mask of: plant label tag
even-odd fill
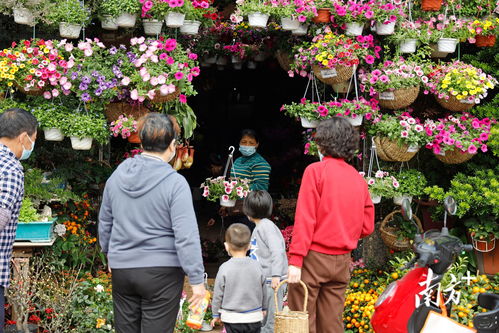
[[[445,151],[441,151],[436,155],[445,156],[446,156]]]
[[[331,68],[333,69],[323,70],[321,70],[321,76],[324,78],[329,78],[338,77],[337,72],[335,68]]]
[[[461,101],[460,99],[460,103],[465,104],[475,104],[475,102],[471,100],[466,99],[462,99]]]
[[[382,100],[395,100],[395,96],[393,92],[382,92],[379,97]]]
[[[410,145],[407,150],[407,152],[411,153],[418,152],[419,150],[419,146],[417,145]]]

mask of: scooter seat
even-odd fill
[[[492,310],[499,309],[499,296],[498,294],[486,293],[480,293],[478,297],[478,305],[488,310]]]
[[[485,312],[477,314],[474,318],[473,322],[476,329],[478,333],[499,333],[499,295],[487,293],[483,293],[478,296],[478,302],[480,306],[490,311]]]

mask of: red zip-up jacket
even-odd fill
[[[325,157],[323,161],[311,164],[306,169],[303,176],[298,198],[292,240],[290,247],[290,257],[289,264],[302,268],[303,260],[310,250],[325,254],[334,255],[345,254],[356,248],[359,239],[367,236],[374,231],[374,206],[371,200],[367,184],[357,170],[342,159]]]

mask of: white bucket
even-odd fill
[[[416,53],[417,41],[416,39],[408,39],[406,40],[401,41],[400,46],[400,52],[403,53]]]
[[[282,30],[287,31],[291,31],[299,28],[300,24],[300,23],[298,20],[289,18],[281,18],[281,22]]]
[[[147,19],[144,19],[143,22],[144,31],[145,35],[154,36],[156,36],[160,34],[162,29],[163,21],[156,20],[152,19],[151,20]]]
[[[104,16],[101,21],[101,25],[102,29],[107,30],[113,31],[118,30],[117,19],[110,16]]]
[[[169,27],[173,28],[177,28],[181,27],[184,23],[185,18],[185,14],[180,13],[176,12],[170,12],[166,14],[165,18],[166,26]]]
[[[255,62],[253,61],[248,61],[247,66],[248,69],[252,69],[252,70],[256,69],[257,66]]]
[[[410,201],[408,202],[412,202],[412,196],[405,195],[401,195],[399,196],[395,196],[393,199],[394,204],[397,205],[401,206],[405,198],[406,199]]]
[[[358,36],[362,35],[363,31],[364,25],[363,23],[351,22],[346,24],[347,28],[346,30],[346,34],[350,36]]]
[[[125,28],[130,28],[134,27],[136,23],[136,19],[137,15],[135,14],[123,13],[117,17],[116,20],[116,25],[117,23],[118,27]]]
[[[307,24],[300,24],[298,28],[293,30],[292,31],[292,35],[301,36],[305,35],[307,34],[309,25]]]
[[[372,195],[371,193],[371,199],[374,205],[375,204],[379,204],[381,201],[382,197],[379,195]]]
[[[333,90],[338,93],[346,93],[352,90],[354,84],[349,81],[345,81],[343,82],[332,84],[332,86]]]
[[[33,25],[34,23],[34,18],[33,14],[29,9],[23,8],[14,8],[13,11],[14,19],[15,23],[26,25]]]
[[[439,52],[450,53],[455,53],[458,42],[458,39],[452,38],[440,38],[437,43],[437,49]]]
[[[363,116],[360,116],[358,115],[354,118],[350,116],[347,116],[346,118],[352,126],[361,126],[361,125],[363,121]]]
[[[66,38],[72,39],[76,39],[79,37],[81,30],[81,25],[68,23],[62,21],[59,25],[59,33],[61,37]]]
[[[269,17],[269,15],[256,12],[257,13],[252,13],[248,15],[249,26],[252,27],[258,27],[262,28],[266,27]]]
[[[391,22],[387,24],[385,24],[381,22],[376,22],[376,33],[379,35],[391,35],[394,33],[395,25],[396,22]]]
[[[319,125],[320,121],[316,120],[312,120],[302,117],[300,117],[302,127],[307,128],[315,128]]]
[[[184,20],[184,24],[180,27],[180,33],[188,35],[193,35],[198,34],[201,22],[192,20]]]
[[[44,132],[45,140],[50,141],[63,141],[64,137],[65,137],[61,130],[57,128],[44,128]]]
[[[220,205],[224,207],[234,207],[236,204],[236,200],[224,200],[223,197],[220,197]]]
[[[89,137],[82,138],[74,137],[72,136],[71,138],[70,136],[72,147],[75,150],[90,150],[92,146],[92,143],[93,139]]]

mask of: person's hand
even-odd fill
[[[212,326],[210,327],[214,327],[218,324],[222,322],[221,321],[220,318],[213,318],[211,321],[210,325]]]
[[[266,317],[268,313],[267,311],[262,311],[263,317]]]
[[[301,268],[299,267],[294,266],[290,265],[288,268],[288,283],[299,283],[301,279]]]
[[[280,282],[280,277],[272,277],[271,286],[274,289],[276,289],[278,286]]]
[[[205,296],[206,295],[206,291],[204,283],[202,284],[197,285],[193,285],[191,286],[192,290],[192,294],[193,293],[191,297],[188,301],[190,304],[190,308],[194,308],[198,307]]]
[[[108,272],[111,273],[112,273],[112,270],[110,266],[108,264]]]
[[[208,220],[207,225],[207,227],[211,227],[216,223],[215,219],[211,218],[212,219]]]

